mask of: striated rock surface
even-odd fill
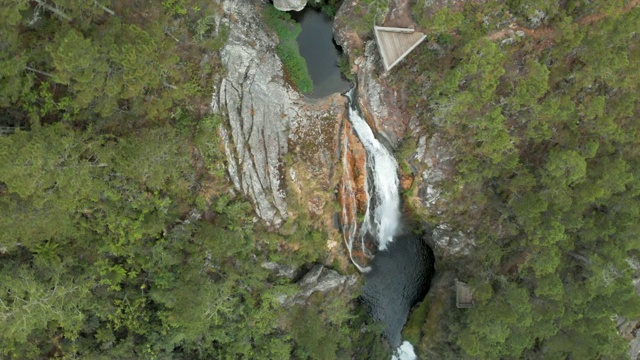
[[[273,0],[273,4],[275,8],[281,11],[301,11],[307,4],[307,0]]]
[[[333,214],[325,208],[331,205],[335,183],[335,168],[339,161],[339,132],[346,108],[346,99],[338,94],[321,99],[308,99],[300,95],[286,82],[281,62],[275,53],[278,38],[263,24],[260,14],[262,4],[230,0],[223,3],[225,16],[222,20],[229,28],[229,39],[221,51],[221,60],[226,70],[217,87],[212,104],[213,111],[219,113],[229,121],[219,129],[227,158],[227,170],[236,190],[246,195],[252,202],[257,215],[269,225],[277,228],[290,216],[297,216],[286,205],[293,195],[313,215],[323,218],[330,228]]]
[[[299,99],[299,95],[285,83],[281,63],[274,51],[278,39],[264,27],[254,4],[246,1],[224,1],[223,8],[226,16],[223,20],[230,28],[229,39],[221,51],[221,59],[227,71],[219,84],[217,93],[214,97],[213,109],[226,117],[230,123],[220,128],[228,161],[228,171],[235,188],[250,198],[258,216],[266,221],[269,225],[278,226],[288,216],[285,199],[286,195],[283,182],[282,157],[288,152],[288,139],[289,119],[296,117],[298,112],[293,103]]]
[[[342,130],[342,175],[338,189],[338,197],[341,207],[340,220],[342,228],[342,237],[352,262],[361,269],[366,268],[371,258],[371,253],[361,237],[357,236],[361,220],[359,219],[358,214],[365,214],[368,198],[366,191],[366,152],[362,144],[355,134],[349,121],[345,121]]]

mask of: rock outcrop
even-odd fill
[[[311,295],[316,292],[327,292],[336,289],[342,290],[354,285],[357,280],[357,275],[341,275],[336,272],[321,265],[315,265],[297,284],[300,290],[293,296],[281,299],[284,305],[299,304],[304,304]]]
[[[420,182],[419,195],[423,206],[428,209],[432,213],[438,214],[442,212],[440,201],[441,187],[448,176],[452,176],[454,169],[454,158],[452,154],[447,151],[447,148],[438,134],[434,134],[430,139],[423,135],[418,140],[416,148],[411,160],[415,167],[422,170],[419,175]]]
[[[358,81],[358,89],[360,106],[370,124],[387,142],[391,147],[396,148],[407,130],[411,118],[404,108],[405,100],[404,89],[391,86],[383,74],[382,62],[375,41],[371,40],[365,41],[354,31],[349,26],[350,19],[357,14],[355,8],[362,5],[355,1],[353,2],[344,2],[338,11],[334,24],[334,30],[336,41],[351,58],[356,54],[355,49],[364,50],[364,55],[354,58],[354,68]]]
[[[298,272],[297,268],[284,264],[280,264],[273,262],[265,262],[261,264],[262,268],[272,271],[277,277],[284,277],[291,280],[295,278]]]
[[[275,8],[281,11],[301,11],[307,4],[307,0],[273,0],[273,4]]]
[[[287,196],[297,196],[310,213],[319,216],[326,216],[330,228],[333,215],[324,208],[331,205],[332,190],[335,186],[334,171],[339,161],[339,131],[345,110],[346,99],[338,94],[322,99],[308,99],[300,95],[286,82],[281,62],[275,52],[278,39],[263,23],[259,13],[260,6],[247,1],[228,1],[222,3],[225,16],[222,20],[229,28],[229,38],[221,52],[221,59],[227,73],[220,79],[212,104],[213,111],[221,114],[229,121],[219,129],[225,148],[229,176],[235,188],[250,199],[258,217],[274,228],[279,227],[292,213],[287,207]]]
[[[397,89],[388,84],[384,76],[379,76],[382,65],[376,43],[373,41],[368,41],[365,46],[365,56],[356,60],[359,89],[361,107],[376,129],[388,142],[393,148],[397,148],[406,132],[410,121],[410,115],[405,111],[404,106],[405,102],[403,97],[404,93],[404,89]]]
[[[246,1],[224,1],[223,8],[226,16],[224,20],[229,27],[229,39],[221,51],[221,58],[226,70],[226,75],[221,80],[213,102],[213,109],[227,117],[228,125],[220,127],[227,157],[229,175],[236,189],[247,195],[254,205],[257,215],[270,225],[277,226],[288,216],[285,199],[286,195],[282,180],[283,174],[282,158],[288,152],[288,139],[289,119],[296,117],[298,112],[293,103],[299,100],[299,95],[285,82],[281,63],[274,51],[277,41],[274,35],[264,27],[254,4]]]

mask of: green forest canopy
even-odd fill
[[[321,259],[323,249],[303,242],[321,232],[303,219],[292,236],[266,232],[254,223],[249,203],[227,195],[216,130],[223,120],[206,112],[213,75],[220,71],[216,53],[226,39],[226,28],[214,31],[217,4],[202,0],[81,1],[77,0],[29,1],[0,0],[0,131],[0,308],[0,352],[7,358],[57,356],[99,358],[277,358],[388,357],[375,328],[363,327],[364,318],[350,311],[345,298],[315,299],[308,308],[282,309],[276,298],[293,290],[291,283],[274,278],[258,264],[267,259],[299,265]],[[479,5],[471,2],[458,9],[428,9],[424,0],[415,1],[414,16],[434,46],[421,46],[390,78],[410,91],[410,107],[430,130],[443,136],[457,155],[456,176],[446,189],[447,211],[431,221],[446,221],[458,229],[472,229],[476,244],[473,259],[457,270],[475,288],[476,308],[448,312],[438,332],[425,336],[417,349],[443,359],[566,358],[623,358],[627,344],[616,332],[613,316],[640,317],[640,301],[630,281],[638,255],[640,173],[638,128],[640,72],[640,10],[623,2],[496,2]],[[496,33],[495,24],[511,22],[527,36]],[[300,242],[302,251],[290,254],[277,249],[280,242]],[[210,163],[204,170],[196,166],[198,156]],[[211,221],[198,220],[198,214],[210,214]]]
[[[430,30],[431,50],[423,46],[393,78],[410,89],[411,103],[430,132],[440,134],[456,155],[456,176],[445,188],[446,211],[432,220],[452,223],[456,229],[470,230],[476,244],[471,256],[456,272],[475,288],[476,306],[473,310],[448,312],[437,334],[426,335],[419,349],[440,358],[504,359],[509,358],[588,359],[621,359],[627,357],[627,342],[617,334],[616,317],[637,318],[640,314],[640,301],[631,279],[638,269],[640,194],[640,103],[637,95],[640,89],[640,9],[635,2],[584,2],[511,1],[477,5],[471,2],[456,10],[428,8],[424,0],[417,0],[413,14],[423,28]],[[509,23],[513,31],[496,30],[493,24]]]
[[[292,282],[276,278],[259,264],[265,261],[280,261],[298,267],[324,258],[324,242],[303,240],[326,238],[307,218],[301,216],[288,236],[267,232],[254,222],[250,203],[229,195],[217,131],[223,119],[208,113],[213,76],[221,72],[217,52],[226,40],[226,25],[214,26],[221,9],[215,2],[200,0],[83,1],[78,0],[30,1],[0,0],[0,161],[0,351],[0,357],[18,359],[52,357],[104,359],[144,358],[165,359],[282,359],[290,357],[320,359],[353,355],[368,359],[389,352],[382,343],[378,327],[369,327],[367,317],[353,310],[349,296],[323,298],[312,297],[310,306],[283,308],[278,299],[295,290]],[[300,250],[295,252],[280,249],[285,242]]]

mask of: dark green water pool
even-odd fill
[[[341,54],[333,39],[333,20],[321,12],[308,7],[299,12],[291,12],[292,17],[301,24],[302,30],[297,39],[301,55],[305,58],[311,77],[313,81],[314,89],[312,93],[307,96],[314,98],[319,98],[327,96],[334,93],[343,93],[350,89],[352,84],[343,77],[339,68],[338,63]]]

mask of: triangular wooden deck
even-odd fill
[[[374,33],[383,62],[386,71],[388,71],[396,65],[403,59],[426,38],[426,35],[408,28],[402,28],[382,27],[374,26]]]

